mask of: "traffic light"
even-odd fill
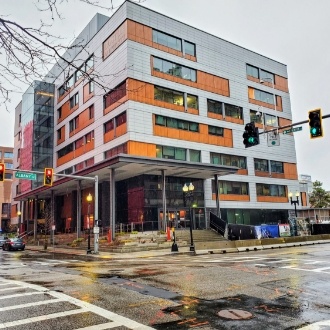
[[[47,186],[52,186],[53,184],[53,169],[51,168],[45,168],[44,173],[44,185]]]
[[[4,163],[0,163],[0,182],[3,182],[5,178],[5,165]]]
[[[252,122],[245,125],[245,131],[243,134],[243,143],[245,146],[245,148],[254,146],[259,144],[259,132],[257,126],[256,128],[254,122]]]
[[[323,137],[322,118],[322,116],[321,109],[315,109],[310,111],[309,112],[309,119],[310,133],[310,137],[311,139],[321,137]]]

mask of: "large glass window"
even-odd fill
[[[89,71],[92,67],[93,69],[94,63],[94,57],[93,55],[87,59],[85,63],[85,72]]]
[[[107,94],[104,97],[104,109],[105,109],[111,105],[118,101],[125,96],[126,96],[126,81],[125,81],[119,85]]]
[[[224,132],[223,128],[215,126],[210,126],[209,124],[208,129],[208,134],[212,135],[223,136],[223,132]]]
[[[208,112],[214,113],[222,115],[222,102],[210,100],[208,98],[207,103],[207,108]]]
[[[70,107],[71,109],[77,105],[78,105],[79,101],[79,95],[77,92],[75,95],[70,98]]]
[[[191,55],[192,56],[196,56],[196,48],[195,44],[192,43],[187,41],[184,41],[184,50],[185,54]]]
[[[278,118],[275,116],[267,114],[264,114],[265,124],[265,125],[270,126],[272,126],[277,127],[278,125]]]
[[[197,123],[187,121],[179,119],[157,115],[155,117],[155,123],[156,125],[165,126],[167,127],[179,129],[192,131],[194,132],[198,132],[199,130],[199,124]]]
[[[270,83],[273,84],[274,80],[274,74],[271,73],[263,70],[261,68],[260,73],[260,79]]]
[[[268,160],[262,159],[254,159],[254,166],[256,171],[270,172],[269,171],[269,164]]]
[[[153,69],[170,75],[182,78],[188,80],[196,82],[196,70],[169,61],[154,57],[153,60]]]
[[[272,161],[271,159],[270,163],[271,167],[271,172],[276,173],[284,173],[284,171],[283,162],[276,161]]]
[[[161,146],[157,145],[156,148],[156,157],[159,158],[171,159],[182,160],[186,161],[186,154],[187,150],[186,149],[173,147],[167,146]]]
[[[250,122],[253,122],[262,124],[263,122],[262,117],[263,119],[263,114],[259,111],[250,110]]]
[[[175,49],[179,51],[182,51],[182,44],[181,39],[180,39],[156,30],[153,30],[153,42],[169,47]]]
[[[182,106],[184,103],[184,93],[168,89],[160,87],[155,86],[154,89],[154,97],[156,100],[160,100],[165,102]]]
[[[11,163],[5,162],[5,168],[8,169],[13,169],[14,168],[13,163]]]
[[[11,158],[12,160],[13,156],[13,152],[4,152],[4,158]]]
[[[263,91],[255,89],[254,92],[255,99],[269,104],[273,104],[274,106],[274,95],[270,93]]]
[[[198,109],[198,97],[193,95],[188,94],[187,97],[187,107],[191,108]]]
[[[201,152],[198,150],[189,150],[189,157],[191,162],[201,162]]]
[[[227,194],[242,195],[249,195],[248,184],[249,183],[241,182],[223,181],[219,181],[219,193],[229,195]],[[213,179],[212,181],[212,192],[215,193],[216,191],[215,181]]]
[[[256,67],[252,66],[248,64],[246,66],[247,75],[250,76],[254,77],[258,79],[259,77],[259,69]]]
[[[238,156],[234,155],[230,155],[215,153],[211,153],[210,156],[212,165],[213,164],[214,164],[226,166],[236,166],[242,169],[246,169],[246,157]]]
[[[243,110],[242,107],[237,106],[229,104],[224,104],[225,111],[225,115],[231,117],[238,119],[241,119],[242,117]]]
[[[286,186],[281,185],[267,184],[257,183],[256,186],[257,192],[257,196],[267,196],[282,197],[286,197]]]

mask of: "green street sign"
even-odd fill
[[[300,131],[302,130],[302,126],[298,127],[296,127],[286,130],[283,131],[283,134],[288,134],[294,132]]]
[[[15,178],[21,179],[32,180],[37,180],[37,175],[35,173],[23,172],[15,172]]]

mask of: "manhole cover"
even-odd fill
[[[225,309],[227,310],[222,310],[218,312],[218,316],[223,318],[235,320],[244,320],[253,318],[253,315],[249,312],[241,310],[235,309]]]

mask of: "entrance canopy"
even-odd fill
[[[232,166],[226,166],[204,163],[191,162],[168,159],[145,157],[135,156],[124,154],[120,154],[73,174],[82,177],[93,177],[98,176],[100,182],[109,180],[110,169],[114,169],[115,173],[114,180],[119,181],[144,174],[149,175],[161,175],[163,170],[166,176],[181,177],[196,179],[209,179],[218,176],[222,176],[236,173],[239,168]],[[43,199],[51,197],[51,191],[54,191],[55,195],[63,195],[77,189],[79,180],[81,183],[81,190],[94,185],[93,181],[67,177],[61,177],[54,182],[53,187],[47,187],[43,186],[23,194],[19,195],[14,199],[17,201],[36,197]]]

